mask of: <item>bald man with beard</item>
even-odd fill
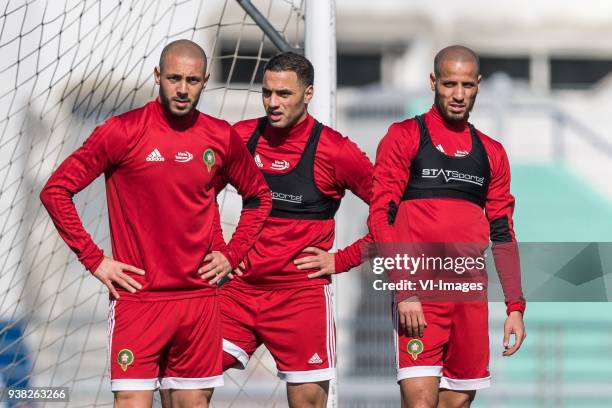
[[[477,130],[468,121],[480,86],[479,59],[475,52],[463,46],[456,45],[442,49],[435,57],[433,71],[430,75],[430,84],[435,96],[432,108],[424,114],[392,125],[378,147],[373,184],[373,196],[370,207],[369,227],[377,243],[406,243],[473,243],[486,248],[490,240],[493,244],[493,253],[506,298],[508,316],[504,326],[504,356],[510,356],[518,350],[525,336],[523,317],[525,304],[520,287],[520,270],[515,254],[516,242],[512,221],[514,199],[510,192],[510,170],[507,156],[501,144]],[[483,300],[470,302],[442,301],[419,301],[419,297],[406,291],[396,292],[393,310],[397,364],[397,377],[404,407],[469,407],[478,390],[490,386],[489,360],[488,315],[486,293]],[[510,344],[511,333],[515,336],[514,344]],[[508,258],[512,262],[500,262]]]
[[[199,112],[196,107],[208,79],[206,54],[198,45],[188,40],[178,40],[167,45],[162,52],[159,65],[154,71],[154,79],[159,88],[159,97],[140,108],[112,117],[96,128],[82,146],[68,157],[51,176],[41,192],[41,198],[61,236],[76,254],[83,265],[108,288],[111,296],[108,325],[111,386],[115,407],[152,407],[154,389],[166,389],[174,407],[207,407],[214,388],[223,384],[222,369],[222,342],[216,283],[238,265],[259,234],[271,208],[270,190],[239,136],[227,122]],[[71,197],[82,190],[101,174],[105,175],[113,257],[107,257],[84,229]],[[221,234],[214,185],[219,174],[223,174],[243,197],[244,204],[239,223],[230,242],[226,245]]]

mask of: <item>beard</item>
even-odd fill
[[[198,94],[195,98],[191,99],[187,99],[185,100],[191,103],[188,109],[180,110],[173,108],[172,103],[173,97],[168,96],[163,86],[160,86],[159,91],[160,102],[165,109],[175,117],[180,118],[190,115],[197,105],[198,104],[200,95]]]
[[[434,102],[440,113],[444,119],[450,122],[468,121],[470,113],[473,108],[476,99],[476,95],[472,98],[467,101],[464,113],[457,114],[449,111],[446,106],[444,106],[442,99],[436,91],[435,95]]]

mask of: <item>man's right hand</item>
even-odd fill
[[[227,275],[229,279],[234,279],[236,275],[237,276],[243,276],[246,268],[244,262],[245,261],[242,261],[237,268],[236,268],[231,272]]]
[[[422,309],[421,303],[415,298],[411,297],[397,304],[400,329],[410,337],[423,337],[425,328],[428,326]]]
[[[198,269],[198,273],[203,280],[210,279],[209,284],[214,285],[215,284],[232,271],[231,264],[224,254],[218,251],[212,251],[206,255],[203,261],[206,264]]]
[[[94,272],[93,275],[104,284],[115,299],[119,299],[119,294],[113,285],[115,283],[131,293],[134,293],[143,287],[126,273],[124,271],[135,273],[139,275],[144,275],[145,271],[130,265],[119,262],[105,256],[98,267]]]

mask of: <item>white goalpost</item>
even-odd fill
[[[200,43],[209,55],[211,80],[201,99],[199,109],[232,122],[263,114],[260,97],[262,68],[268,58],[278,52],[278,47],[236,0],[5,0],[0,6],[0,150],[0,387],[70,387],[70,402],[64,404],[71,407],[112,406],[106,348],[107,290],[82,267],[59,236],[37,197],[44,182],[65,157],[78,147],[97,125],[109,117],[142,105],[157,95],[151,74],[165,43],[184,37]],[[333,126],[335,93],[335,40],[333,36],[333,1],[307,0],[255,0],[251,2],[285,43],[304,50],[316,67],[317,95],[311,109],[320,120]],[[226,377],[226,386],[214,394],[213,407],[285,406],[284,384],[276,378],[276,369],[265,349],[259,349],[245,372],[230,371]],[[110,254],[110,241],[103,179],[99,178],[74,198],[84,225],[97,244]],[[224,233],[229,237],[241,206],[234,191],[229,189],[220,195]],[[332,393],[329,406],[337,406]]]
[[[336,117],[336,45],[335,0],[322,1],[312,0],[306,0],[305,36],[305,55],[313,64],[315,68],[315,82],[316,96],[309,105],[309,112],[320,121],[328,126],[335,127]]]
[[[325,125],[335,128],[336,122],[336,41],[335,8],[335,0],[322,1],[318,0],[306,0],[305,34],[305,55],[311,62],[315,69],[315,79],[314,84],[315,96],[309,105],[309,112]],[[330,380],[328,403],[329,408],[338,407],[338,391],[337,380]],[[335,319],[337,322],[337,281],[334,277],[332,284],[332,295]]]

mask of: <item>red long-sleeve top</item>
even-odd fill
[[[484,211],[477,205],[466,200],[451,198],[431,198],[400,201],[409,179],[411,164],[419,149],[420,133],[416,119],[408,119],[391,125],[378,147],[373,182],[373,196],[370,208],[369,226],[376,242],[455,242],[459,243],[476,242],[516,242],[512,218],[515,202],[510,190],[510,169],[506,152],[501,144],[479,131],[476,132],[483,144],[489,160],[491,174]],[[469,154],[472,147],[470,132],[467,122],[451,123],[444,120],[437,108],[433,106],[424,116],[434,146],[447,155],[460,157]],[[525,302],[513,301],[508,304],[508,312],[515,310],[524,311]],[[389,221],[389,203],[395,203],[398,207],[394,222]],[[495,245],[492,253],[497,256]]]
[[[68,157],[52,175],[44,187],[40,196],[61,236],[88,270],[94,272],[103,259],[103,252],[93,241],[82,225],[71,197],[104,172],[105,178],[113,258],[145,270],[145,276],[132,274],[133,278],[142,285],[142,289],[132,294],[117,286],[123,300],[167,300],[214,294],[216,289],[196,273],[206,254],[213,250],[220,250],[235,268],[257,239],[271,207],[270,191],[239,136],[228,123],[196,111],[184,122],[179,122],[167,113],[157,99],[142,107],[111,118],[96,128],[82,146]],[[213,182],[221,171],[251,205],[243,209],[238,226],[227,247],[222,238],[214,236],[219,219]]]
[[[335,220],[313,220],[281,218],[270,216],[266,221],[259,239],[245,257],[247,271],[243,277],[238,277],[236,283],[243,282],[263,288],[278,289],[330,283],[329,277],[309,279],[306,277],[314,270],[299,270],[294,263],[295,259],[312,255],[301,253],[305,247],[315,247],[325,250],[332,249],[335,230]],[[347,189],[369,204],[371,198],[373,166],[371,162],[356,144],[336,131],[326,126],[323,130],[316,150],[314,166],[314,180],[317,187],[323,194],[333,199],[341,199]],[[289,129],[277,129],[267,126],[259,140],[255,152],[255,160],[262,171],[276,174],[290,171],[298,162],[304,150],[314,123],[314,118],[308,114],[306,119]],[[334,254],[336,272],[344,272],[362,263],[362,245],[373,242],[369,233]],[[246,144],[258,124],[256,118],[237,123],[233,126]],[[216,188],[221,191],[225,184],[220,184]]]

